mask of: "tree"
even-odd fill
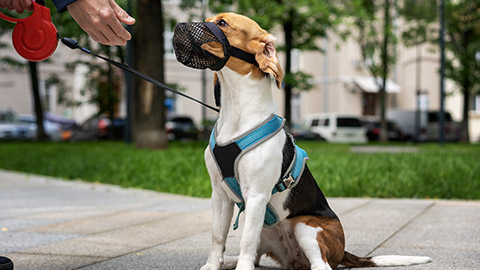
[[[163,37],[164,25],[162,5],[162,1],[146,0],[137,0],[136,15],[137,21],[134,27],[133,37],[134,59],[136,69],[144,73],[161,82],[164,82],[164,41]],[[137,147],[154,149],[157,148],[166,148],[168,145],[167,135],[164,128],[166,114],[164,104],[164,100],[165,94],[163,90],[143,80],[136,79],[134,85],[134,92],[132,98],[132,106],[133,126],[132,133],[134,142]]]
[[[42,142],[47,141],[47,136],[45,132],[44,126],[43,107],[41,102],[40,95],[38,76],[38,63],[36,62],[29,61],[29,67],[31,82],[32,92],[34,99],[34,106],[36,118],[37,134],[37,140]]]
[[[467,0],[445,0],[444,11],[445,9],[445,76],[456,84],[463,96],[463,104],[461,130],[461,140],[465,142],[469,142],[469,123],[470,95],[480,92],[480,60],[477,55],[480,55],[480,2]],[[436,0],[426,0],[420,1],[408,0],[404,0],[400,13],[408,24],[408,28],[402,35],[406,45],[410,46],[428,42],[437,46],[439,42],[438,20],[438,8]]]
[[[139,0],[136,2],[136,12],[134,16],[137,20],[136,24],[132,27],[133,67],[159,81],[164,82],[164,63],[163,59],[164,51],[163,31],[164,25],[161,1]],[[135,78],[133,84],[133,93],[127,98],[131,98],[132,132],[133,141],[137,147],[155,149],[168,147],[168,142],[165,127],[164,91],[143,80]],[[76,62],[88,65],[90,69],[89,76],[89,82],[91,97],[99,107],[100,112],[108,111],[109,116],[113,117],[114,106],[119,97],[116,90],[118,79],[110,66],[105,63],[96,63]],[[81,44],[89,44],[90,40],[82,30],[75,24],[71,25],[72,19],[63,15],[58,18],[59,25],[66,26],[62,30],[62,35],[77,37]],[[109,46],[100,46],[101,54],[109,57],[114,56],[122,61],[125,54],[124,47],[118,47],[114,50]],[[120,6],[124,7],[127,1],[117,1]]]
[[[396,8],[396,0],[384,0],[383,2],[372,0],[354,0],[344,2],[351,7],[349,17],[353,20],[349,28],[356,30],[347,32],[356,40],[360,47],[363,60],[367,68],[377,84],[379,91],[380,119],[381,123],[380,141],[384,142],[388,140],[385,116],[386,108],[386,82],[392,67],[396,60],[395,47],[397,40],[392,27],[392,21],[391,10]]]
[[[284,81],[285,101],[284,107],[287,124],[291,122],[291,105],[292,89],[308,90],[314,86],[310,83],[311,76],[302,72],[292,72],[292,62],[291,53],[293,49],[308,50],[315,50],[322,51],[317,42],[319,38],[326,36],[327,30],[333,28],[340,23],[340,20],[343,13],[342,9],[336,5],[337,1],[299,0],[295,1],[273,0],[256,1],[254,0],[212,0],[208,3],[213,12],[225,12],[229,10],[234,10],[253,19],[263,28],[267,30],[279,28],[284,32],[284,39],[283,46],[279,46],[279,50],[285,51]],[[196,2],[192,0],[184,0],[183,2],[191,5]]]

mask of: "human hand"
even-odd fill
[[[11,10],[15,9],[17,13],[21,13],[25,10],[30,11],[32,10],[32,1],[30,0],[0,0],[0,8],[7,8],[10,10]]]
[[[81,28],[96,41],[105,45],[125,45],[127,41],[131,39],[130,33],[123,27],[121,23],[131,25],[135,23],[135,19],[130,16],[113,0],[77,0],[67,6],[68,11]],[[10,1],[8,0],[0,0],[1,1]]]

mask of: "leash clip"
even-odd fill
[[[9,17],[0,12],[0,18],[13,23],[17,24],[14,28],[12,36],[12,41],[15,49],[19,55],[28,60],[33,61],[43,61],[54,53],[58,43],[57,36],[57,31],[51,20],[50,10],[46,7],[32,1],[33,11],[30,16],[22,19]]]

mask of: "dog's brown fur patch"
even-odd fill
[[[317,237],[317,241],[321,252],[322,258],[327,263],[334,269],[338,266],[344,257],[344,253],[345,241],[343,228],[339,220],[332,218],[327,217],[311,216],[299,216],[292,219],[292,230],[296,224],[301,223],[316,228],[322,228],[322,231],[318,232]]]

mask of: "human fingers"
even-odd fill
[[[97,31],[91,31],[86,33],[95,40],[95,41],[104,45],[112,45],[110,41],[105,35],[103,32],[98,29]]]
[[[13,6],[17,13],[23,13],[24,9],[22,5],[22,0],[13,0]]]
[[[24,9],[30,11],[33,9],[32,6],[32,1],[30,0],[20,0],[20,3],[23,8]]]
[[[4,0],[0,0],[0,8],[6,8],[6,1]]]
[[[117,18],[123,23],[130,25],[134,24],[136,20],[132,17],[124,10],[113,0],[110,0],[110,4]]]
[[[110,31],[111,31],[116,35],[117,39],[118,39],[116,43],[120,42],[123,43],[125,43],[123,41],[127,42],[126,41],[131,39],[131,35],[122,25],[119,20],[116,17],[109,21],[108,20],[107,26],[108,26]],[[115,45],[119,45],[121,44],[117,44]]]
[[[6,0],[6,4],[5,2],[7,8],[10,10],[13,10],[14,8],[13,4],[13,0]]]
[[[108,24],[103,24],[105,25],[102,25],[100,29],[99,29],[106,38],[107,40],[108,38],[108,44],[104,44],[107,45],[125,45],[127,41],[127,39],[125,39],[118,35],[114,29]],[[121,29],[122,30],[128,33],[122,26]]]
[[[111,44],[112,45],[125,45],[127,40],[129,40],[131,37],[130,33],[124,28],[119,20],[116,15],[114,9],[119,6],[113,1],[111,1],[110,6],[105,8],[104,12],[100,13],[101,17],[101,23],[98,27],[100,31],[104,34]]]

